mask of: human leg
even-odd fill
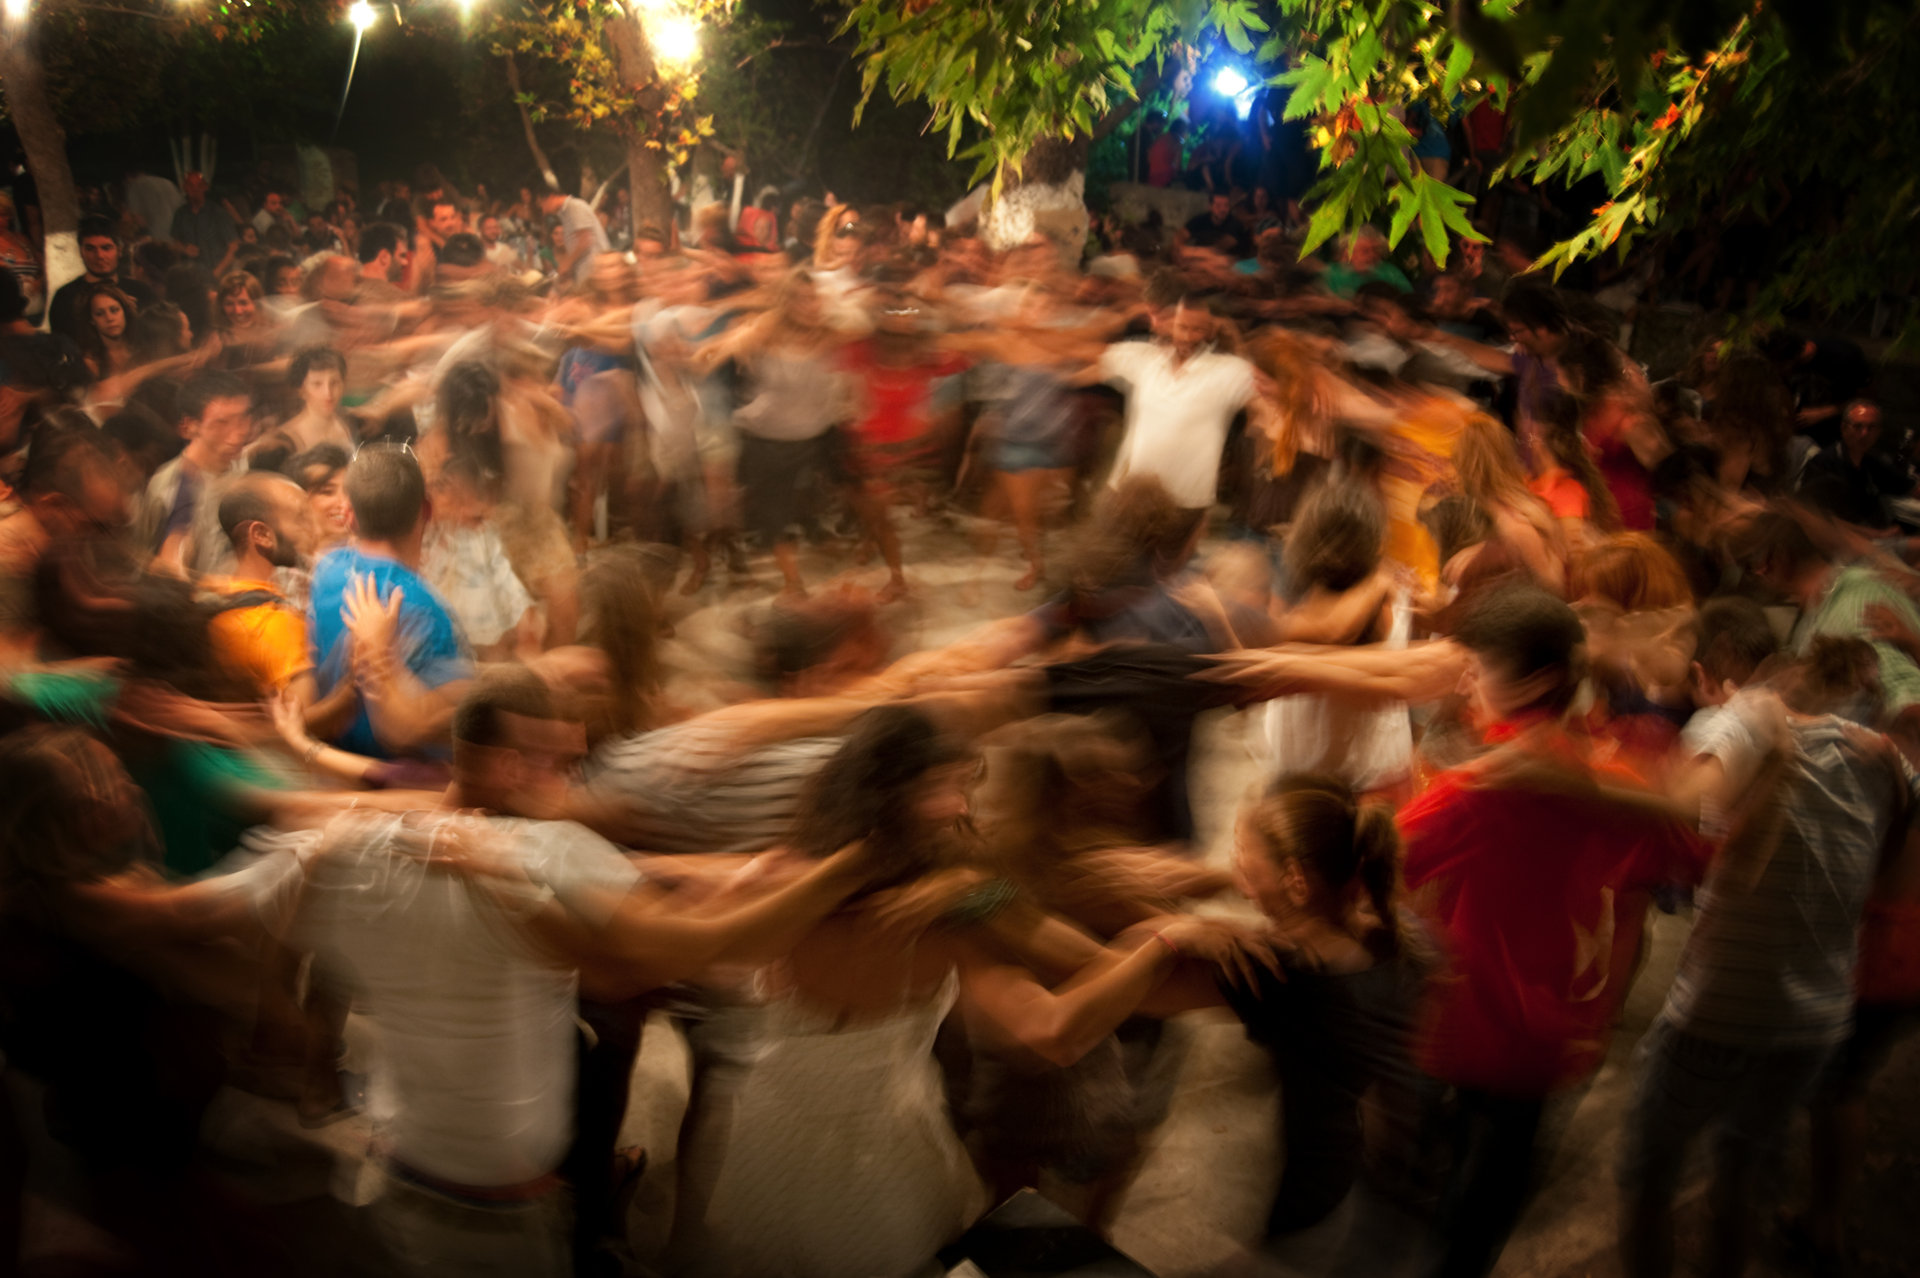
[[[1536,1143],[1545,1107],[1545,1098],[1508,1096],[1459,1088],[1459,1139],[1444,1253],[1435,1271],[1437,1278],[1482,1278],[1491,1270],[1531,1195],[1536,1175]]]
[[[1651,1028],[1636,1053],[1638,1076],[1618,1174],[1621,1196],[1620,1249],[1623,1269],[1630,1278],[1664,1278],[1674,1267],[1673,1205],[1689,1146],[1719,1111],[1719,1096],[1732,1075],[1730,1057],[1680,1033],[1662,1019]]]
[[[1745,1077],[1726,1091],[1727,1111],[1714,1140],[1714,1173],[1709,1198],[1712,1231],[1706,1273],[1721,1278],[1741,1278],[1746,1272],[1759,1205],[1772,1193],[1787,1129],[1795,1112],[1813,1089],[1832,1051],[1828,1047],[1796,1048],[1753,1054]]]
[[[900,541],[892,522],[885,497],[878,489],[857,477],[848,487],[849,501],[869,535],[878,546],[890,573],[889,584],[880,597],[881,602],[891,602],[907,592]]]
[[[1824,1255],[1837,1256],[1843,1252],[1846,1208],[1864,1162],[1867,1139],[1866,1096],[1871,1083],[1898,1042],[1920,1025],[1920,1007],[1862,1001],[1856,1008],[1853,1032],[1836,1052],[1823,1073],[1810,1106],[1811,1166],[1811,1197],[1805,1224],[1809,1242]]]
[[[580,1017],[593,1032],[592,1044],[583,1043],[577,1062],[575,1137],[561,1168],[574,1192],[573,1261],[576,1278],[590,1278],[619,1272],[619,1267],[606,1252],[603,1244],[623,1234],[617,1215],[620,1184],[613,1168],[619,1132],[626,1114],[633,1071],[650,1002],[642,998],[607,1004],[583,998],[579,1006]]]

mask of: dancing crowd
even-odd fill
[[[1344,1223],[1322,1272],[1393,1232],[1409,1273],[1486,1275],[1533,1198],[1565,1105],[1601,1068],[1663,912],[1691,927],[1620,1115],[1619,1257],[1633,1278],[1671,1274],[1689,1151],[1712,1146],[1706,1266],[1736,1276],[1762,1238],[1837,1273],[1866,1143],[1866,1095],[1920,1004],[1920,856],[1909,843],[1920,741],[1920,584],[1909,438],[1872,398],[1875,368],[1845,340],[1785,331],[1713,341],[1657,384],[1627,352],[1632,299],[1554,288],[1510,241],[1460,241],[1445,270],[1367,230],[1304,262],[1287,216],[1222,191],[1179,233],[1100,220],[1085,244],[1041,235],[1006,252],[913,207],[715,205],[615,246],[608,214],[576,195],[464,196],[430,170],[362,216],[345,195],[303,222],[277,189],[248,217],[193,174],[164,234],[132,205],[102,204],[80,229],[87,273],[45,301],[0,273],[0,643],[0,1044],[6,1066],[4,1247],[18,1249],[51,1150],[131,1272],[266,1272],[248,1201],[209,1169],[205,1116],[224,1088],[271,1099],[306,1127],[370,1131],[351,1264],[370,1272],[619,1273],[644,1156],[619,1144],[643,1030],[685,1038],[692,1080],[660,1273],[880,1277],[921,1273],[992,1204],[1030,1186],[1105,1232],[1168,1111],[1165,1017],[1217,1007],[1273,1058],[1283,1170],[1245,1273]],[[1002,617],[940,647],[905,640],[946,559],[998,564],[1007,523],[1019,558],[989,596]],[[1234,723],[1260,782],[1234,812],[1206,812],[1194,734]],[[695,666],[674,630],[713,608],[746,633],[735,666]],[[1772,1193],[1809,1114],[1812,1200],[1776,1214]],[[1231,856],[1210,858],[1199,830],[1231,830]]]

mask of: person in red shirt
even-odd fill
[[[1444,773],[1401,813],[1406,884],[1434,927],[1446,961],[1423,1006],[1417,1051],[1421,1068],[1456,1094],[1459,1134],[1447,1251],[1436,1273],[1477,1278],[1490,1270],[1531,1193],[1540,1120],[1549,1097],[1592,1074],[1602,1059],[1629,983],[1651,892],[1667,883],[1698,880],[1705,847],[1677,822],[1639,814],[1599,798],[1517,787],[1498,778],[1523,772],[1531,755],[1555,770],[1596,771],[1564,722],[1583,673],[1585,633],[1569,605],[1531,583],[1493,590],[1467,614],[1454,637],[1469,652],[1467,682],[1494,751],[1476,764]]]
[[[1188,127],[1185,120],[1175,120],[1167,130],[1154,140],[1147,150],[1147,185],[1161,188],[1173,186],[1184,170],[1184,147]]]
[[[874,336],[845,348],[840,363],[858,387],[858,410],[843,451],[850,501],[872,541],[877,544],[890,571],[890,581],[879,597],[884,604],[907,593],[899,539],[890,517],[889,502],[894,490],[912,488],[923,514],[930,499],[933,479],[942,467],[958,426],[958,403],[942,384],[966,370],[967,361],[931,342],[920,302],[902,287],[882,292]]]

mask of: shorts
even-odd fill
[[[1073,464],[1064,440],[1003,440],[999,442],[995,457],[995,468],[1004,473],[1018,473],[1027,471],[1065,469]]]
[[[638,403],[633,374],[628,370],[616,368],[596,373],[582,381],[573,395],[571,406],[579,443],[585,445],[614,442],[621,438],[630,422],[636,419]]]
[[[742,432],[736,472],[741,492],[741,511],[744,527],[769,545],[791,537],[791,530],[811,515],[814,495],[826,475],[829,454],[824,436],[801,440],[771,440]]]

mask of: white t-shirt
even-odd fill
[[[1222,453],[1233,417],[1254,398],[1254,366],[1239,357],[1209,352],[1196,354],[1177,366],[1170,348],[1156,342],[1132,341],[1109,345],[1100,359],[1101,378],[1127,387],[1126,430],[1110,480],[1116,486],[1129,475],[1148,474],[1161,480],[1177,505],[1187,509],[1204,509],[1214,504]]]
[[[567,246],[572,248],[576,234],[584,232],[590,235],[588,251],[579,258],[574,271],[576,279],[585,280],[591,269],[593,256],[610,251],[611,245],[605,229],[598,216],[586,201],[569,195],[558,209],[558,217],[565,231]]]
[[[291,854],[282,853],[230,878],[269,916],[294,902],[290,938],[349,984],[378,1027],[380,1052],[377,1080],[392,1093],[393,1117],[382,1137],[396,1159],[425,1173],[458,1184],[489,1186],[523,1184],[556,1170],[572,1137],[577,972],[531,946],[507,908],[484,888],[393,847],[403,819],[416,829],[449,819],[445,813],[424,821],[383,815],[339,820],[328,832],[329,850],[311,862],[304,881]],[[550,887],[561,904],[596,923],[605,923],[609,904],[628,894],[641,875],[614,846],[574,823],[499,819],[491,824],[514,835],[510,846],[534,882]]]

